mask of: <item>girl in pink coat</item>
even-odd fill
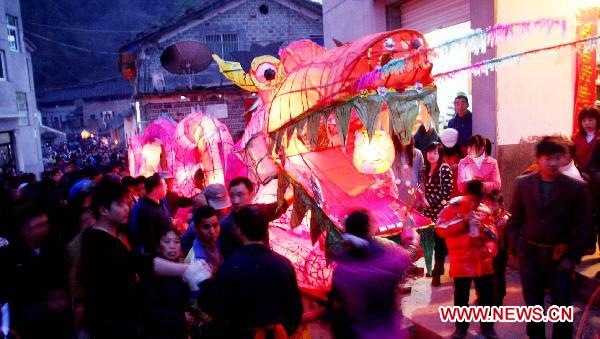
[[[488,154],[491,152],[491,144],[488,139],[480,135],[474,135],[467,140],[467,157],[461,159],[458,165],[458,175],[457,179],[458,189],[463,195],[466,190],[466,183],[474,179],[482,181],[484,186],[484,193],[489,193],[494,190],[501,190],[501,180],[497,161]]]

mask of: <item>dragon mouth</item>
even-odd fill
[[[354,132],[365,129],[371,139],[377,129],[387,130],[390,134],[395,133],[403,142],[407,142],[411,135],[420,113],[422,121],[430,120],[437,124],[439,113],[436,101],[437,97],[435,87],[431,86],[420,89],[410,88],[402,92],[392,91],[385,93],[375,93],[355,96],[344,102],[333,104],[321,109],[305,112],[296,119],[291,120],[269,134],[271,150],[278,154],[283,150],[290,155],[340,146],[345,148],[346,144],[351,142]]]

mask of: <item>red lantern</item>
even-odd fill
[[[136,76],[136,72],[135,68],[131,67],[129,67],[123,70],[123,75],[127,80],[131,80]]]

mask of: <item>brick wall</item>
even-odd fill
[[[143,59],[138,59],[138,81],[140,91],[148,93],[153,91],[152,82],[152,74],[159,72],[164,78],[167,92],[171,92],[177,89],[189,86],[189,76],[170,73],[163,68],[160,62],[160,57],[164,49],[179,41],[189,40],[202,42],[206,42],[206,34],[226,34],[235,33],[238,37],[238,50],[249,50],[252,43],[264,45],[275,42],[283,42],[284,45],[292,41],[303,39],[308,39],[312,36],[323,34],[322,16],[317,15],[298,5],[291,2],[288,4],[297,9],[292,9],[281,4],[275,0],[248,0],[234,7],[235,1],[221,9],[221,13],[204,21],[198,21],[187,29],[164,36],[158,43],[145,45]],[[192,85],[200,85],[207,82],[218,81],[219,77],[216,65],[213,63],[212,67],[192,76]],[[258,8],[262,5],[267,5],[269,10],[266,15],[260,13]]]
[[[212,14],[208,14],[206,20],[200,20],[177,32],[166,34],[159,42],[146,44],[138,56],[138,63],[137,94],[142,94],[140,99],[142,114],[146,125],[162,114],[166,114],[178,121],[198,107],[202,108],[210,104],[226,103],[228,108],[228,117],[222,120],[227,126],[235,141],[245,129],[245,121],[242,115],[244,110],[244,98],[251,98],[251,93],[230,85],[214,89],[206,89],[196,90],[186,95],[190,101],[181,101],[179,91],[188,92],[190,78],[186,75],[171,74],[161,66],[160,57],[164,49],[179,41],[191,40],[205,43],[207,34],[238,34],[238,50],[249,50],[252,43],[266,45],[275,41],[285,44],[295,40],[308,39],[312,36],[323,34],[322,16],[292,2],[284,1],[285,5],[276,0],[249,0],[245,1],[232,1]],[[205,86],[208,82],[212,86],[223,82],[228,83],[218,71],[218,68],[214,62],[209,68],[192,76],[192,86]],[[152,83],[152,73],[161,73],[165,82],[165,94],[143,94],[155,92]],[[259,12],[260,5],[267,5],[269,10],[266,15]]]
[[[147,96],[140,99],[141,109],[143,115],[142,119],[146,121],[145,125],[150,123],[162,115],[168,115],[178,122],[190,113],[198,111],[204,112],[204,108],[208,105],[215,104],[226,104],[228,112],[227,118],[218,119],[228,127],[230,133],[236,142],[245,128],[245,120],[243,116],[244,110],[244,99],[250,97],[250,93],[236,87],[229,87],[210,90],[204,90],[201,92],[185,95],[187,101],[181,101],[181,95],[171,96]]]

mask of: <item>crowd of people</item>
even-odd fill
[[[119,144],[109,143],[107,138],[97,140],[96,138],[90,138],[67,142],[57,144],[46,144],[42,146],[42,156],[45,169],[52,169],[56,168],[64,170],[66,164],[71,163],[77,168],[94,167],[104,169],[108,171],[115,167],[122,167],[125,163],[124,158],[123,145]]]
[[[291,261],[269,249],[269,224],[288,209],[292,196],[283,203],[254,204],[255,184],[246,177],[233,178],[227,185],[205,183],[202,169],[193,174],[197,192],[188,198],[173,192],[173,178],[164,172],[146,177],[132,177],[123,169],[121,156],[104,158],[110,147],[94,155],[93,145],[86,145],[74,152],[62,148],[39,181],[34,174],[16,175],[4,170],[0,178],[0,273],[0,337],[55,338],[285,338],[293,335],[310,316],[303,314],[303,303]],[[536,162],[517,180],[509,209],[504,206],[498,162],[492,157],[492,143],[485,136],[472,134],[472,118],[467,97],[459,95],[455,100],[456,117],[439,133],[423,126],[407,144],[394,136],[396,156],[390,172],[398,197],[435,222],[433,263],[427,263],[427,272],[435,292],[444,277],[446,256],[449,256],[449,276],[453,278],[455,306],[468,306],[472,281],[477,291],[479,306],[502,306],[506,292],[505,271],[511,256],[520,270],[524,300],[527,305],[543,305],[547,287],[556,305],[571,305],[571,274],[583,255],[596,253],[598,218],[592,215],[592,204],[598,212],[600,188],[600,115],[596,109],[584,109],[579,115],[579,132],[572,137],[546,136],[535,145]],[[406,338],[393,296],[418,252],[410,241],[397,243],[374,236],[369,211],[355,210],[346,217],[344,239],[327,252],[335,264],[327,311],[336,338]],[[533,338],[544,337],[544,323],[527,323],[527,334]],[[555,323],[554,337],[571,336],[572,323]],[[488,338],[497,337],[492,323],[481,323],[481,333]],[[455,338],[467,336],[468,322],[456,322]],[[187,212],[184,222],[175,220],[182,210]]]
[[[544,305],[544,296],[548,288],[554,304],[561,306],[571,305],[572,275],[574,268],[583,255],[596,253],[596,242],[600,240],[600,147],[598,142],[600,126],[600,114],[596,108],[586,108],[579,113],[577,131],[572,137],[561,135],[543,137],[535,147],[536,161],[516,180],[510,208],[505,207],[498,163],[492,156],[492,143],[485,136],[472,134],[472,115],[467,97],[459,94],[454,101],[456,116],[448,123],[448,127],[438,133],[422,126],[411,141],[404,144],[396,137],[394,141],[397,153],[392,169],[399,196],[412,201],[423,214],[435,222],[433,269],[426,258],[427,273],[433,287],[440,287],[446,256],[450,258],[450,275],[454,285],[454,305],[468,307],[470,286],[473,281],[477,292],[477,304],[481,306],[502,306],[506,292],[505,272],[510,257],[520,273],[523,296],[527,306]],[[553,333],[557,337],[571,337],[573,329],[572,323],[555,323]],[[544,338],[544,323],[527,323],[527,334],[533,338]],[[467,335],[468,323],[457,322],[453,337],[462,338]],[[481,332],[485,337],[497,337],[492,323],[481,323]]]

